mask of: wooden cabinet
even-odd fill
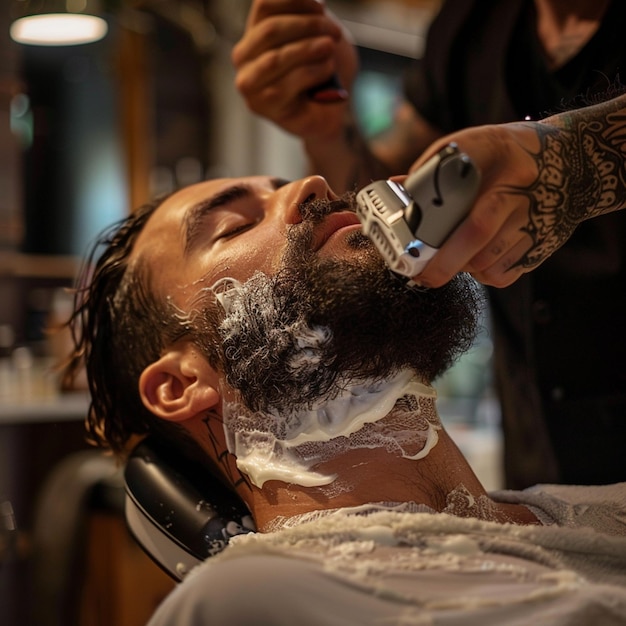
[[[84,582],[80,598],[79,626],[144,626],[158,605],[175,586],[175,582],[150,559],[132,538],[122,518],[114,513],[96,512],[89,516],[85,562]]]

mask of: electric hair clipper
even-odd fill
[[[471,159],[459,150],[456,144],[451,143],[428,161],[401,184],[390,180],[374,182],[362,189],[357,195],[357,214],[363,226],[363,233],[370,238],[391,270],[406,277],[415,277],[420,273],[471,208],[480,184],[480,174]]]

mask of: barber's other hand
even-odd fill
[[[482,175],[481,188],[470,213],[448,239],[415,281],[425,286],[438,287],[448,282],[458,271],[470,272],[479,282],[496,287],[506,287],[542,263],[568,239],[580,221],[589,217],[576,205],[577,197],[569,192],[576,174],[570,167],[560,129],[544,124],[529,122],[516,123],[469,128],[444,137],[425,152],[410,170],[415,170],[444,145],[453,141],[473,159]]]
[[[244,36],[233,48],[232,58],[236,71],[236,86],[252,111],[274,122],[285,130],[302,138],[332,138],[341,132],[347,103],[315,103],[307,94],[308,90],[323,83],[336,73],[345,89],[349,90],[356,74],[358,65],[356,51],[341,25],[327,13],[323,3],[317,0],[254,0],[248,17]]]

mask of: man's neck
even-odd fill
[[[306,488],[277,481],[267,482],[262,489],[255,489],[250,505],[258,528],[261,532],[277,528],[276,519],[286,519],[314,511],[351,507],[383,502],[394,503],[413,502],[424,505],[436,512],[444,512],[465,517],[476,517],[498,522],[535,523],[536,519],[526,508],[513,505],[501,505],[492,501],[462,454],[443,428],[437,443],[425,457],[415,460],[406,458],[383,448],[351,450],[323,466],[324,473],[332,473],[340,477],[325,487]]]
[[[578,53],[595,34],[610,3],[610,0],[534,0],[537,14],[537,32],[548,62],[548,68],[557,69],[566,63]]]

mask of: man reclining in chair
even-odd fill
[[[200,461],[231,488],[247,506],[259,532],[236,536],[223,552],[199,565],[158,608],[150,626],[383,624],[626,623],[626,497],[624,484],[599,487],[538,487],[522,492],[487,493],[441,424],[431,383],[474,341],[482,294],[473,278],[461,272],[443,287],[429,290],[411,287],[390,273],[359,226],[352,195],[338,198],[319,176],[291,182],[264,177],[207,181],[178,191],[158,203],[141,208],[103,240],[106,246],[78,297],[76,367],[84,357],[93,400],[88,425],[92,439],[123,456],[136,439],[148,434]],[[486,186],[510,193],[507,210],[526,210],[520,188],[537,179],[537,135],[548,132],[566,148],[570,139],[560,116],[543,124],[517,124],[488,129],[500,141],[485,148],[478,128],[452,137],[479,164]],[[619,201],[565,218],[558,211],[573,211],[572,199],[553,211],[553,230],[532,242],[535,264],[541,262],[583,218],[622,207]],[[527,263],[511,270],[513,277],[531,266]],[[623,171],[616,182],[624,197]],[[513,263],[501,264],[496,271],[505,273]],[[506,227],[524,228],[513,218]],[[506,222],[499,217],[493,235]],[[600,152],[596,172],[603,172]]]

